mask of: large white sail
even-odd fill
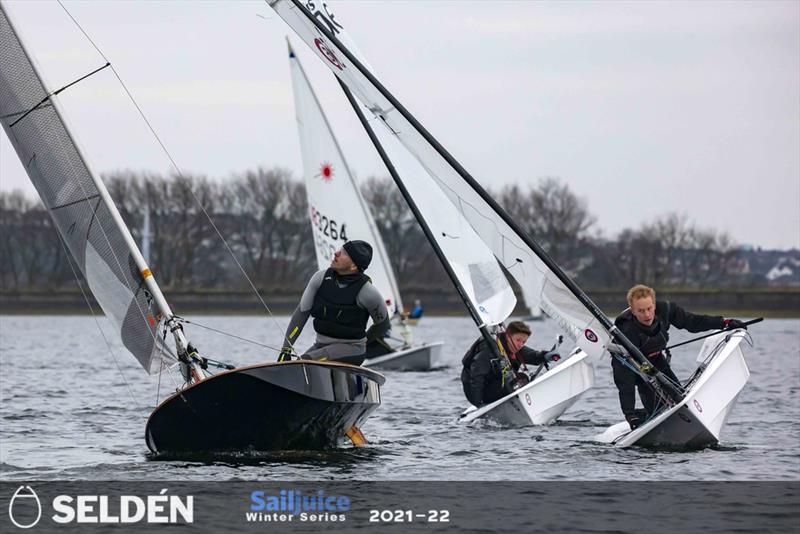
[[[268,0],[270,4],[308,46],[335,74],[388,130],[400,142],[414,155],[512,276],[523,286],[528,306],[539,307],[559,324],[584,350],[593,355],[601,355],[611,335],[590,310],[526,242],[465,178],[469,174],[450,158],[444,158],[445,150],[411,116],[378,81],[360,57],[345,29],[343,22],[333,11],[328,2],[289,0]]]
[[[448,260],[472,304],[486,324],[499,324],[511,314],[516,304],[515,296],[494,256],[433,181],[424,169],[393,136],[378,129],[377,134],[383,147],[428,225],[433,231],[435,239]],[[339,190],[330,187],[335,179],[324,180],[325,172],[312,175],[321,154],[333,154],[327,161],[339,160],[346,171],[344,160],[319,104],[296,56],[290,53],[299,128],[301,132],[306,181],[310,200],[314,190],[330,208],[330,213],[339,213],[340,220],[357,221],[362,213],[354,207],[353,191],[359,196],[364,213],[366,208],[353,182],[341,178]],[[330,262],[329,252],[321,260],[318,246],[318,261],[325,266]],[[321,233],[319,222],[312,221],[315,233]],[[320,241],[328,246],[328,236],[322,234]],[[366,109],[361,109],[365,116],[370,116]],[[311,154],[311,164],[306,157]],[[373,266],[369,275],[374,276]],[[380,242],[380,236],[376,235],[376,241]],[[320,153],[320,146],[326,151]]]
[[[104,187],[96,180],[70,134],[58,109],[55,96],[50,96],[3,9],[0,5],[0,121],[37,191],[96,299],[118,333],[123,344],[149,373],[157,372],[161,366],[160,357],[173,358],[159,336],[162,317],[145,281],[149,274],[143,275],[130,247],[133,240],[120,226],[119,214]]]
[[[299,61],[289,46],[290,62],[296,113],[304,171],[304,178],[317,260],[320,269],[329,268],[334,253],[348,240],[363,240],[369,242],[375,249],[368,273],[372,282],[386,300],[390,312],[403,310],[398,286],[382,238],[361,194],[327,119]]]

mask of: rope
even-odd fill
[[[171,154],[157,133],[142,109],[137,102],[117,71],[114,66],[63,4],[61,0],[57,0],[59,4],[76,26],[91,44],[97,52],[110,66],[111,70],[135,108],[170,162],[178,177],[182,179],[195,202],[201,210],[220,239],[252,290],[279,331],[283,330],[269,307],[262,297],[252,281],[235,255],[232,249],[204,207],[195,193],[189,185],[183,173]]]
[[[277,348],[273,346],[265,344],[246,338],[240,336],[216,329],[212,327],[182,318],[176,317],[180,322],[184,322],[187,324],[191,324],[211,331],[217,333],[230,337],[255,345],[277,351],[281,351],[281,348]]]

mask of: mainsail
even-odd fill
[[[369,211],[318,100],[299,61],[289,45],[290,66],[293,84],[296,115],[303,161],[304,177],[318,265],[323,269],[329,266],[334,252],[349,240],[364,240],[373,245],[375,253],[369,268],[369,274],[373,284],[385,299],[390,312],[403,310],[399,289],[383,241],[372,216]]]
[[[538,306],[558,323],[590,355],[601,355],[608,343],[610,323],[581,291],[566,286],[566,277],[528,236],[516,229],[507,216],[474,180],[380,83],[358,55],[341,22],[326,3],[316,1],[282,0],[268,0],[272,7],[350,90],[355,96],[388,131],[411,152],[511,275],[521,284],[528,306]]]
[[[149,373],[159,372],[162,357],[175,360],[159,336],[162,317],[151,288],[146,285],[140,267],[144,262],[102,182],[93,175],[66,126],[57,104],[55,95],[49,94],[2,6],[0,4],[0,121],[38,193],[97,301],[118,333],[123,344]]]
[[[501,323],[512,313],[516,303],[514,294],[494,256],[438,187],[420,164],[390,135],[376,132],[381,138],[381,143],[428,225],[433,231],[434,238],[445,255],[467,296],[485,324],[493,325]],[[342,154],[299,61],[290,49],[290,59],[303,155],[307,188],[313,217],[323,217],[336,220],[340,229],[343,221],[347,221],[347,239],[359,236],[352,229],[366,230],[366,224],[351,225],[351,221],[359,222],[363,215],[370,217],[353,181],[335,175],[330,167],[334,163],[350,176]],[[316,237],[329,248],[331,235],[316,236],[326,225],[312,222]],[[381,272],[370,265],[370,276],[374,278]],[[353,196],[358,196],[362,210],[353,209],[357,203]],[[321,266],[329,262],[329,251],[320,262]],[[375,231],[372,236],[376,243],[381,243],[379,234]],[[384,255],[380,265],[389,265]],[[319,170],[317,161],[326,161]],[[325,212],[320,212],[319,205],[325,205]],[[361,109],[368,116],[368,110]]]

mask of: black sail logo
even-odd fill
[[[42,512],[41,502],[33,489],[29,486],[20,486],[16,491],[10,500],[8,512],[10,521],[17,527],[23,529],[27,529],[36,525],[41,518]]]

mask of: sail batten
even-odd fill
[[[162,316],[146,280],[140,274],[143,263],[130,235],[104,185],[92,172],[71,134],[59,109],[56,97],[48,92],[43,81],[10,21],[4,7],[0,4],[0,122],[62,238],[81,271],[89,287],[126,348],[149,373],[160,371],[160,358],[172,356],[159,337]]]

